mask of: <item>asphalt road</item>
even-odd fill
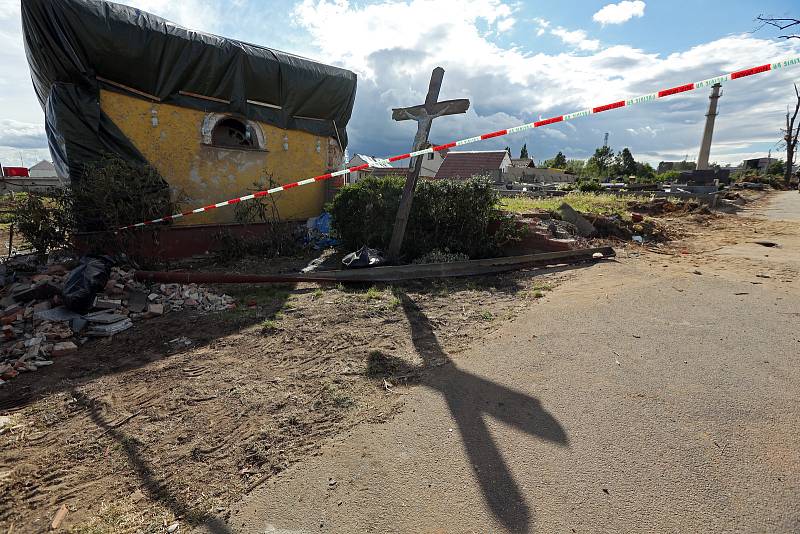
[[[629,257],[587,268],[549,294],[544,301],[429,376],[422,385],[409,389],[406,409],[388,424],[361,426],[344,439],[327,446],[322,455],[290,468],[236,506],[227,531],[252,533],[285,532],[800,532],[800,282],[800,223],[779,236],[781,249],[769,249],[733,234],[730,245],[701,260],[652,255]],[[417,349],[426,359],[443,357],[431,325],[408,298],[403,302]],[[800,220],[800,196],[795,192],[774,197],[771,207],[758,213],[763,219]]]

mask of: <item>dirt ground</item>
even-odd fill
[[[233,514],[225,523],[210,524],[196,531],[215,534],[343,532],[409,533],[558,532],[668,532],[793,533],[800,531],[800,447],[797,440],[800,421],[797,320],[800,316],[800,194],[779,193],[735,216],[690,217],[670,220],[686,237],[659,247],[626,248],[613,260],[579,270],[544,298],[455,356],[439,345],[430,318],[411,299],[402,301],[418,340],[414,347],[423,358],[449,358],[451,363],[426,372],[418,387],[410,388],[403,411],[387,423],[362,425],[324,445],[319,455],[285,470],[232,506]]]
[[[93,342],[44,371],[22,375],[0,391],[0,413],[12,418],[0,436],[0,532],[44,532],[62,503],[70,510],[61,528],[73,532],[161,532],[176,520],[195,525],[214,517],[226,517],[228,504],[293,463],[317,453],[322,442],[361,423],[386,421],[401,408],[404,400],[403,385],[417,380],[419,362],[400,300],[409,295],[428,312],[440,338],[450,353],[456,353],[536,301],[568,274],[555,272],[535,278],[523,273],[491,278],[388,287],[338,287],[296,286],[219,288],[238,298],[241,306],[230,312],[205,315],[174,313],[143,323],[109,340]],[[298,268],[291,261],[275,260],[250,269],[284,271]]]
[[[79,533],[164,532],[168,525],[222,524],[231,516],[230,504],[297,462],[316,456],[324,444],[343,438],[359,424],[387,422],[402,410],[406,397],[425,372],[447,363],[447,357],[421,359],[418,346],[427,342],[414,326],[408,303],[424,317],[443,354],[454,356],[538,303],[543,295],[574,275],[575,271],[556,269],[540,272],[523,272],[495,277],[389,287],[318,287],[314,285],[223,288],[240,300],[235,311],[208,315],[172,314],[143,323],[109,340],[91,343],[44,371],[23,375],[0,391],[0,414],[11,418],[0,434],[0,529],[17,533],[45,531],[62,503],[69,509],[61,530]],[[721,215],[674,216],[661,219],[673,235],[685,235],[687,239],[642,249],[634,245],[618,249],[622,256],[653,262],[685,263],[702,268],[705,250],[741,241],[742,231],[778,235],[786,223],[762,221],[743,228],[741,218]],[[260,271],[292,271],[300,265],[275,260],[259,266]],[[736,264],[746,269],[746,258]]]

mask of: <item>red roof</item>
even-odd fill
[[[2,175],[6,177],[28,177],[29,173],[28,169],[24,167],[3,167],[2,170],[3,171]]]
[[[466,152],[456,152],[452,151],[448,153],[436,174],[435,179],[449,179],[458,178],[467,179],[477,175],[479,176],[491,172],[495,172],[501,169],[504,160],[507,156],[507,152],[503,150],[498,151]]]

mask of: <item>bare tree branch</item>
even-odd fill
[[[762,15],[760,15],[755,19],[763,23],[761,27],[756,30],[760,29],[767,25],[774,27],[782,31],[795,26],[800,26],[800,19],[790,18],[767,17]],[[790,39],[800,39],[800,35],[780,35],[779,38]]]
[[[783,139],[786,145],[786,165],[784,173],[784,178],[787,183],[789,182],[792,174],[793,165],[795,158],[798,140],[800,136],[800,121],[797,121],[798,114],[800,111],[800,89],[795,82],[794,87],[796,98],[794,113],[790,115],[788,107],[785,119],[786,121],[786,127],[783,131],[785,135]]]

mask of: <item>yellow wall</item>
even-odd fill
[[[212,147],[204,144],[201,129],[206,113],[172,105],[156,103],[101,89],[101,108],[166,180],[170,186],[174,199],[181,199],[180,210],[191,209],[247,194],[254,190],[253,184],[270,172],[276,184],[285,184],[328,172],[328,139],[301,131],[285,130],[263,123],[258,123],[264,134],[267,152]],[[308,218],[320,214],[324,201],[325,183],[321,182],[292,189],[275,195],[280,216],[284,220]],[[178,224],[197,224],[234,222],[234,207],[230,206],[178,219]],[[283,149],[284,134],[288,137],[289,151]],[[154,115],[158,120],[157,126],[152,125]],[[316,151],[318,139],[321,149]]]

